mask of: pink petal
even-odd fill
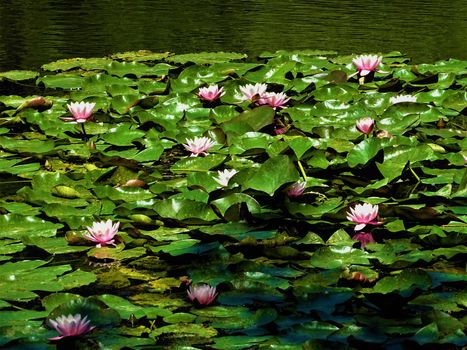
[[[48,339],[53,341],[62,339],[66,336],[55,336],[57,337],[48,338]]]

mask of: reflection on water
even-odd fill
[[[318,49],[335,50],[342,54],[372,52],[402,51],[418,62],[428,62],[451,57],[466,59],[467,9],[465,0],[440,1],[422,0],[365,1],[358,4],[351,0],[310,1],[306,0],[225,0],[221,2],[213,0],[179,0],[134,0],[64,1],[42,0],[5,0],[0,3],[0,70],[15,68],[30,68],[59,58],[101,56],[114,52],[143,49],[181,53],[204,51],[238,51],[254,54],[265,50],[313,48]]]

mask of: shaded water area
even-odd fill
[[[267,50],[312,48],[316,49],[335,50],[342,54],[369,52],[386,52],[398,50],[413,58],[415,63],[451,58],[467,59],[466,41],[467,27],[467,4],[466,0],[440,1],[423,1],[357,2],[348,0],[314,1],[252,0],[200,1],[141,0],[131,1],[75,1],[71,2],[44,0],[11,0],[0,2],[0,70],[35,67],[60,58],[101,56],[111,53],[130,50],[146,49],[179,53],[206,51],[236,51],[254,54]]]

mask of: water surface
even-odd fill
[[[451,57],[462,59],[467,59],[467,0],[437,1],[357,1],[345,0],[311,1],[305,0],[242,0],[206,1],[138,0],[61,1],[45,0],[5,0],[0,3],[0,70],[16,68],[31,68],[60,58],[101,56],[116,52],[143,49],[181,53],[205,51],[238,51],[254,54],[267,50],[312,48],[316,49],[335,50],[343,54],[373,52],[401,51],[412,57],[415,62],[430,62]]]

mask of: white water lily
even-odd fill
[[[229,170],[227,169],[223,171],[218,171],[218,175],[217,177],[213,177],[214,180],[224,187],[227,187],[230,180],[238,171],[234,169]]]
[[[262,83],[258,83],[254,84],[246,84],[245,86],[241,86],[239,87],[240,91],[244,94],[245,99],[249,100],[258,99],[262,98],[264,94],[265,94],[267,89],[267,85]]]
[[[203,156],[207,155],[207,151],[216,143],[211,138],[207,137],[194,137],[196,138],[186,140],[186,144],[183,144],[186,150],[190,151],[191,155],[189,156],[195,157],[199,155],[203,155]]]

